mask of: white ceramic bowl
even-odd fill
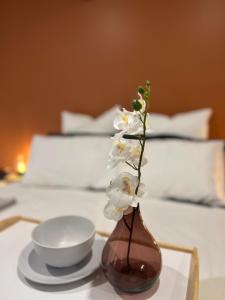
[[[51,266],[58,267],[68,267],[74,265],[78,263],[86,257],[89,253],[93,244],[95,236],[95,227],[93,223],[89,220],[83,217],[77,216],[63,216],[47,220],[39,225],[33,230],[32,235],[32,240],[36,253],[41,257],[42,261]]]

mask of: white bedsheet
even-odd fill
[[[200,299],[209,300],[225,300],[225,209],[214,208],[210,208],[188,204],[184,204],[158,199],[145,199],[141,204],[141,210],[144,221],[156,239],[160,241],[174,243],[190,247],[194,246],[198,248],[200,259]],[[9,197],[16,197],[18,203],[8,208],[0,211],[0,220],[16,215],[22,215],[42,220],[56,216],[70,214],[78,214],[90,218],[95,224],[97,229],[110,232],[114,228],[115,223],[104,218],[102,211],[106,201],[106,197],[104,193],[78,190],[53,189],[24,187],[18,184],[14,184],[0,189],[0,196]]]

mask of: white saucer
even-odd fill
[[[98,269],[100,265],[101,261],[101,256],[105,241],[103,238],[97,235],[93,245],[91,253],[80,263],[71,267],[63,268],[55,268],[47,265],[42,262],[40,258],[36,253],[33,247],[32,243],[30,243],[24,248],[19,257],[18,262],[18,267],[19,271],[23,274],[23,276],[32,281],[40,284],[53,285],[57,285],[69,283],[77,281],[86,277],[90,275]]]

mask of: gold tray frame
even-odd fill
[[[191,262],[189,274],[188,285],[186,297],[186,300],[198,300],[199,288],[199,260],[198,255],[197,248],[190,248],[182,247],[177,245],[159,242],[158,243],[160,247],[161,248],[173,250],[192,254],[191,255]],[[23,221],[37,224],[41,223],[41,221],[36,219],[31,218],[22,216],[14,216],[1,221],[0,222],[0,232],[21,221]],[[97,233],[104,237],[109,237],[109,233],[101,231],[97,231]]]

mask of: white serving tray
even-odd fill
[[[76,282],[61,286],[55,286],[39,285],[28,281],[22,275],[18,273],[17,266],[18,258],[22,250],[30,240],[31,232],[39,221],[23,217],[13,217],[4,221],[0,222],[0,289],[0,300],[26,299],[39,300],[63,299],[64,300],[71,299],[88,300],[86,299],[99,300],[114,300],[121,299],[130,300],[128,299],[141,300],[147,299],[156,300],[198,300],[198,295],[199,273],[197,249],[189,249],[178,246],[159,243],[161,248],[163,261],[163,266],[159,281],[149,290],[143,293],[130,295],[131,294],[118,294],[106,280],[101,270],[89,277]],[[107,234],[101,232],[102,235],[107,236]]]

